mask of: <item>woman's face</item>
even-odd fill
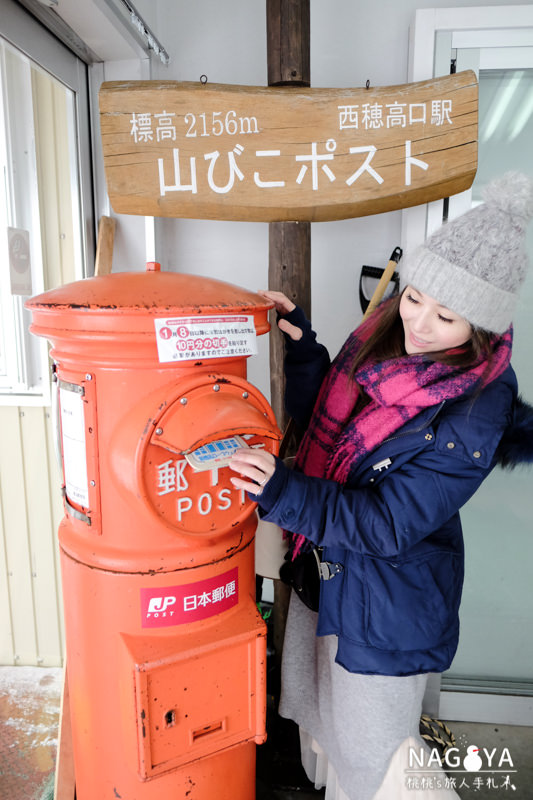
[[[445,350],[461,346],[471,338],[472,332],[470,324],[456,313],[439,304],[436,300],[411,286],[407,286],[402,295],[399,310],[403,323],[405,338],[405,352],[410,355],[428,353]]]

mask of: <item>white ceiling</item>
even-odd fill
[[[23,5],[60,39],[77,52],[80,57],[89,62],[100,61],[111,61],[146,58],[148,53],[155,52],[165,62],[168,57],[164,49],[130,0],[17,0]]]

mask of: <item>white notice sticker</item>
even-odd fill
[[[161,318],[154,320],[159,362],[174,362],[215,358],[244,357],[258,353],[253,315],[236,316]]]
[[[81,394],[61,386],[59,391],[60,399],[62,440],[65,484],[66,493],[69,500],[86,508],[89,506],[89,491],[87,473],[87,463],[84,414],[84,404]]]

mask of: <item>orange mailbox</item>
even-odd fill
[[[253,543],[256,524],[255,503],[231,485],[224,459],[237,441],[277,453],[279,434],[272,411],[262,394],[246,381],[246,357],[255,352],[256,335],[268,332],[268,303],[258,295],[220,281],[159,271],[159,264],[148,264],[146,273],[121,273],[76,282],[31,298],[32,332],[51,340],[57,380],[64,477],[65,516],[59,529],[77,800],[250,800],[255,797],[255,744],[265,739],[265,626],[256,608]]]

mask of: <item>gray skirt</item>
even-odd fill
[[[409,737],[414,737],[423,746],[419,733],[419,723],[427,678],[426,674],[403,677],[395,677],[350,673],[335,662],[337,643],[337,636],[316,637],[317,614],[309,610],[292,591],[285,636],[282,665],[282,686],[279,712],[281,716],[292,719],[319,744],[336,772],[338,783],[350,800],[371,800],[381,784],[393,755],[400,745]]]

